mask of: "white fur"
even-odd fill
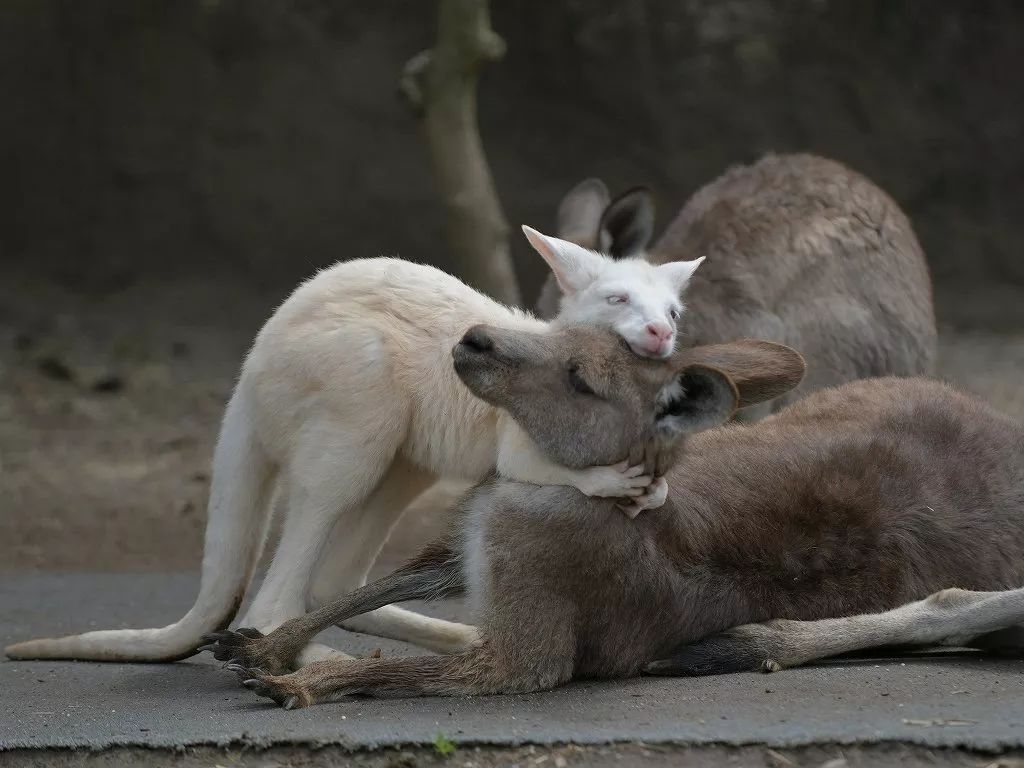
[[[675,349],[678,321],[684,310],[681,295],[704,258],[653,265],[641,258],[611,259],[570,242],[547,236],[523,226],[527,239],[551,267],[562,291],[559,316],[552,321],[556,324],[570,322],[599,325],[611,328],[623,338],[637,354],[653,357],[669,357]],[[668,334],[663,339],[654,338],[652,328]]]
[[[263,546],[275,491],[282,496],[287,510],[281,540],[265,579],[240,624],[268,631],[306,611],[309,598],[321,602],[360,586],[406,504],[441,475],[477,481],[494,469],[500,435],[517,446],[498,468],[513,479],[594,487],[587,470],[571,472],[546,460],[508,417],[474,397],[454,374],[450,350],[469,327],[479,322],[540,332],[549,326],[527,314],[506,308],[437,269],[396,259],[381,258],[345,262],[323,271],[299,287],[262,328],[248,356],[227,409],[215,453],[200,591],[194,607],[179,621],[159,629],[99,631],[64,638],[29,641],[6,649],[11,658],[71,658],[134,661],[171,659],[191,655],[202,635],[229,623],[251,579]],[[587,251],[579,263],[560,262],[561,278],[580,286],[559,317],[561,323],[595,323],[629,331],[676,301],[679,287],[689,278],[638,262],[619,263]],[[476,641],[474,628],[424,617],[390,605],[354,621],[350,626],[448,652]],[[601,293],[611,287],[630,294],[632,303],[610,306]],[[318,658],[330,650],[312,647],[304,658]],[[621,490],[631,489],[636,480],[623,474]],[[596,468],[604,491],[608,469]],[[315,567],[324,564],[314,584]]]

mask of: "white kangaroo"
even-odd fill
[[[550,266],[565,296],[560,315],[550,324],[500,304],[435,268],[390,258],[355,260],[333,265],[300,286],[269,319],[256,338],[227,407],[214,454],[200,590],[195,604],[181,620],[162,628],[94,631],[68,637],[27,641],[6,648],[9,658],[169,661],[193,656],[203,634],[228,626],[238,610],[262,552],[275,497],[280,493],[287,508],[280,544],[241,625],[268,632],[307,610],[307,600],[322,602],[360,587],[406,504],[442,475],[477,482],[496,469],[505,476],[538,484],[574,486],[589,496],[636,496],[633,511],[664,502],[664,480],[654,484],[637,466],[587,467],[582,448],[577,463],[559,467],[546,458],[506,414],[474,397],[455,375],[450,352],[469,327],[481,323],[531,331],[582,323],[612,328],[639,355],[664,358],[673,352],[683,291],[702,259],[654,266],[640,259],[616,260],[524,227],[528,240]],[[404,640],[445,653],[460,650],[476,640],[476,629],[389,606],[346,623],[347,628]],[[298,663],[340,655],[326,646],[309,645]]]

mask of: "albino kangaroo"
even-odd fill
[[[693,280],[687,292],[688,313],[683,344],[702,345],[742,338],[764,338],[798,348],[807,361],[807,375],[798,391],[757,411],[778,410],[798,395],[864,377],[929,375],[936,354],[936,333],[930,280],[923,252],[905,215],[887,194],[862,176],[833,161],[809,155],[768,155],[753,165],[734,167],[696,193],[645,257],[653,263],[707,255],[707,262]],[[604,184],[591,178],[574,188],[561,203],[557,225],[560,236],[618,257],[642,254],[653,233],[654,211],[650,192],[636,188],[610,202]],[[558,285],[549,278],[537,306],[540,316],[549,318],[557,308]]]
[[[300,286],[262,328],[247,359],[227,409],[215,451],[200,591],[194,607],[176,623],[157,629],[95,631],[69,637],[22,642],[5,649],[10,658],[63,658],[132,661],[175,660],[193,655],[203,633],[226,626],[234,617],[259,559],[277,486],[288,504],[281,542],[243,623],[269,631],[306,610],[314,568],[323,562],[312,597],[332,597],[360,586],[404,506],[442,474],[477,481],[494,471],[540,484],[567,483],[590,495],[638,497],[632,511],[663,502],[666,486],[630,467],[590,467],[563,452],[559,467],[541,454],[510,419],[468,393],[450,366],[450,349],[470,325],[488,321],[535,332],[546,332],[548,324],[499,304],[437,269],[400,260],[380,258],[339,263]],[[640,260],[616,261],[524,227],[529,240],[550,265],[567,297],[554,326],[583,322],[612,328],[636,353],[662,357],[672,353],[681,306],[680,295],[701,260],[652,266]],[[475,638],[475,629],[390,607],[350,623],[350,628],[403,639],[441,651],[459,650]],[[303,660],[332,655],[331,648],[311,647]],[[320,558],[334,527],[330,556]],[[582,445],[578,457],[591,455]]]
[[[584,497],[569,487],[537,487],[495,478],[478,486],[464,498],[461,529],[435,543],[402,569],[266,636],[251,629],[209,637],[215,656],[230,659],[245,685],[289,708],[354,694],[455,695],[524,692],[549,688],[575,677],[611,677],[692,671],[690,643],[738,624],[775,618],[814,619],[888,609],[951,585],[993,591],[1024,584],[1024,428],[968,396],[929,380],[884,378],[819,391],[761,422],[711,429],[689,437],[668,477],[671,492],[666,506],[630,521],[616,512],[613,502]],[[682,350],[669,362],[632,357],[610,334],[580,327],[551,334],[479,328],[455,350],[455,368],[468,387],[491,404],[505,408],[549,456],[568,458],[586,444],[592,463],[645,454],[649,467],[676,435],[726,422],[736,406],[753,404],[798,385],[804,366],[795,351],[765,342],[742,342]],[[282,676],[292,656],[323,626],[393,601],[463,592],[478,609],[481,642],[457,656],[323,661]],[[933,615],[948,615],[964,595],[932,599]],[[553,412],[578,425],[574,434],[549,424]],[[588,383],[585,393],[569,381],[567,369]],[[974,624],[971,632],[987,632],[993,624]]]

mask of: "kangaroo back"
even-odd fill
[[[754,165],[734,168],[696,193],[652,250],[651,261],[686,258],[691,253],[709,256],[705,265],[693,278],[688,294],[688,312],[682,327],[690,343],[697,345],[745,337],[769,338],[798,348],[808,361],[808,374],[799,393],[871,376],[929,374],[933,368],[936,350],[936,332],[930,279],[924,255],[908,219],[890,197],[864,177],[835,162],[811,155],[767,156]]]

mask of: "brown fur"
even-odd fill
[[[888,378],[855,382],[819,392],[756,425],[733,424],[689,437],[668,476],[670,495],[665,507],[629,521],[618,512],[613,501],[585,498],[572,489],[533,486],[492,479],[466,495],[460,528],[401,570],[261,639],[225,632],[210,643],[220,658],[237,658],[235,668],[249,687],[290,707],[352,694],[484,694],[545,689],[575,678],[632,676],[685,645],[730,627],[771,618],[815,619],[888,609],[952,585],[998,591],[1024,582],[1024,429],[977,401],[931,380]],[[780,345],[751,342],[685,350],[668,363],[639,360],[607,333],[582,328],[540,337],[485,328],[495,343],[486,354],[457,347],[456,364],[461,377],[476,394],[507,409],[554,458],[580,458],[582,445],[593,451],[591,461],[609,461],[658,436],[670,444],[712,415],[723,421],[738,403],[797,386],[803,369],[799,356]],[[482,645],[458,656],[317,663],[287,675],[252,670],[276,647],[300,648],[315,632],[349,615],[395,600],[465,590],[479,610]],[[578,358],[587,362],[581,371],[598,395],[578,395],[566,382],[566,371]],[[695,385],[666,409],[653,406],[680,375]]]
[[[689,283],[680,344],[697,346],[744,338],[765,338],[798,348],[808,362],[808,375],[797,392],[772,404],[774,411],[798,395],[860,378],[889,375],[908,376],[930,374],[935,360],[936,334],[930,279],[923,253],[906,216],[888,195],[862,176],[833,161],[809,155],[768,155],[753,165],[735,167],[695,193],[647,256],[653,263],[708,257]],[[652,203],[634,190],[607,204],[603,217],[593,213],[607,197],[595,195],[597,180],[589,180],[568,193],[559,214],[560,235],[619,256],[641,251],[647,240],[637,237],[629,215],[648,224],[653,222]],[[546,318],[557,311],[557,286],[545,285],[537,309]]]

